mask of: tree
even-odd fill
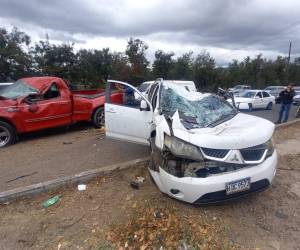
[[[155,59],[153,63],[152,70],[152,75],[154,78],[158,78],[160,77],[164,79],[170,79],[171,77],[171,72],[172,68],[174,65],[174,61],[172,57],[174,56],[174,53],[172,52],[166,53],[161,50],[159,50],[155,52]]]
[[[216,82],[217,75],[215,69],[215,62],[213,58],[211,58],[210,54],[205,51],[204,51],[198,55],[197,56],[193,64],[193,77],[195,81],[197,88],[203,90],[212,89],[214,86]]]
[[[172,75],[174,79],[181,80],[192,80],[193,76],[192,75],[192,69],[193,61],[192,56],[193,52],[188,52],[177,58],[177,59],[175,62],[174,67],[172,71]]]
[[[23,32],[20,32],[17,28],[13,28],[11,32],[10,32],[3,28],[0,28],[0,81],[11,81],[16,80],[21,77],[27,76],[32,74],[32,63],[30,55],[25,51],[29,49],[30,42],[30,37]]]
[[[130,38],[128,42],[128,43],[125,54],[128,56],[130,69],[130,78],[129,80],[134,84],[139,83],[143,81],[147,78],[148,72],[148,68],[149,62],[146,58],[146,50],[148,49],[148,45],[143,42],[142,40],[138,39]]]
[[[67,79],[73,81],[76,77],[77,72],[76,70],[77,56],[74,50],[74,44],[62,44],[60,45],[50,44],[48,40],[45,41],[41,41],[35,45],[31,52],[34,59],[35,66],[37,69],[35,74],[46,75],[51,75],[56,76]]]

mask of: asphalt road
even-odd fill
[[[124,142],[117,141],[105,138],[103,131],[92,128],[89,124],[79,124],[72,127],[68,130],[62,129],[56,129],[29,134],[22,136],[20,142],[15,145],[0,150],[0,192],[21,186],[33,184],[64,176],[78,173],[84,171],[135,159],[148,156],[149,152],[148,147]],[[257,110],[247,113],[265,118],[274,122],[278,119],[279,105],[276,105],[272,111],[266,110]],[[290,120],[294,118],[296,107],[293,107],[290,114]]]

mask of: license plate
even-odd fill
[[[243,179],[229,183],[226,184],[226,195],[228,195],[236,193],[245,191],[250,189],[250,178],[247,178]]]

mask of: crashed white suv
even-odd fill
[[[277,154],[273,147],[271,139],[274,131],[274,124],[264,119],[241,113],[225,101],[216,95],[191,91],[188,86],[175,84],[161,79],[151,86],[147,99],[135,88],[127,83],[109,80],[107,87],[105,110],[106,130],[107,136],[128,141],[151,145],[151,162],[149,168],[150,174],[160,190],[170,196],[183,201],[197,204],[217,202],[235,198],[265,189],[271,184],[276,172]],[[123,87],[124,93],[124,102],[113,100],[114,83]],[[139,100],[126,96],[140,94]]]

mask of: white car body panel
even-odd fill
[[[152,176],[159,188],[162,192],[167,194],[172,197],[190,203],[194,203],[197,199],[205,194],[224,190],[226,184],[235,180],[239,180],[245,178],[250,178],[252,183],[260,180],[265,177],[271,183],[276,173],[277,157],[276,151],[272,156],[267,159],[262,163],[258,165],[233,172],[212,176],[205,178],[184,177],[180,178],[174,176],[166,172],[164,169],[160,168],[158,172],[151,170],[149,170]],[[169,191],[172,189],[177,189],[182,192],[175,194]]]
[[[142,144],[149,144],[148,139],[150,135],[151,126],[153,117],[152,108],[151,111],[141,111],[138,109],[120,105],[108,103],[105,103],[106,133],[108,137],[134,142]],[[150,103],[137,89],[130,85],[126,83],[118,81],[113,81],[109,80],[109,82],[113,82],[121,84],[127,86],[131,87],[139,94],[141,99],[143,99],[148,103],[149,107],[151,107]]]
[[[200,147],[223,149],[238,149],[250,147],[264,143],[268,141],[274,132],[275,126],[272,122],[265,120],[265,119],[242,113],[238,113],[237,115],[230,120],[212,128],[202,128],[189,130],[189,131],[184,128],[179,128],[173,127],[174,135],[175,136],[183,140]],[[261,133],[257,133],[258,130]]]

